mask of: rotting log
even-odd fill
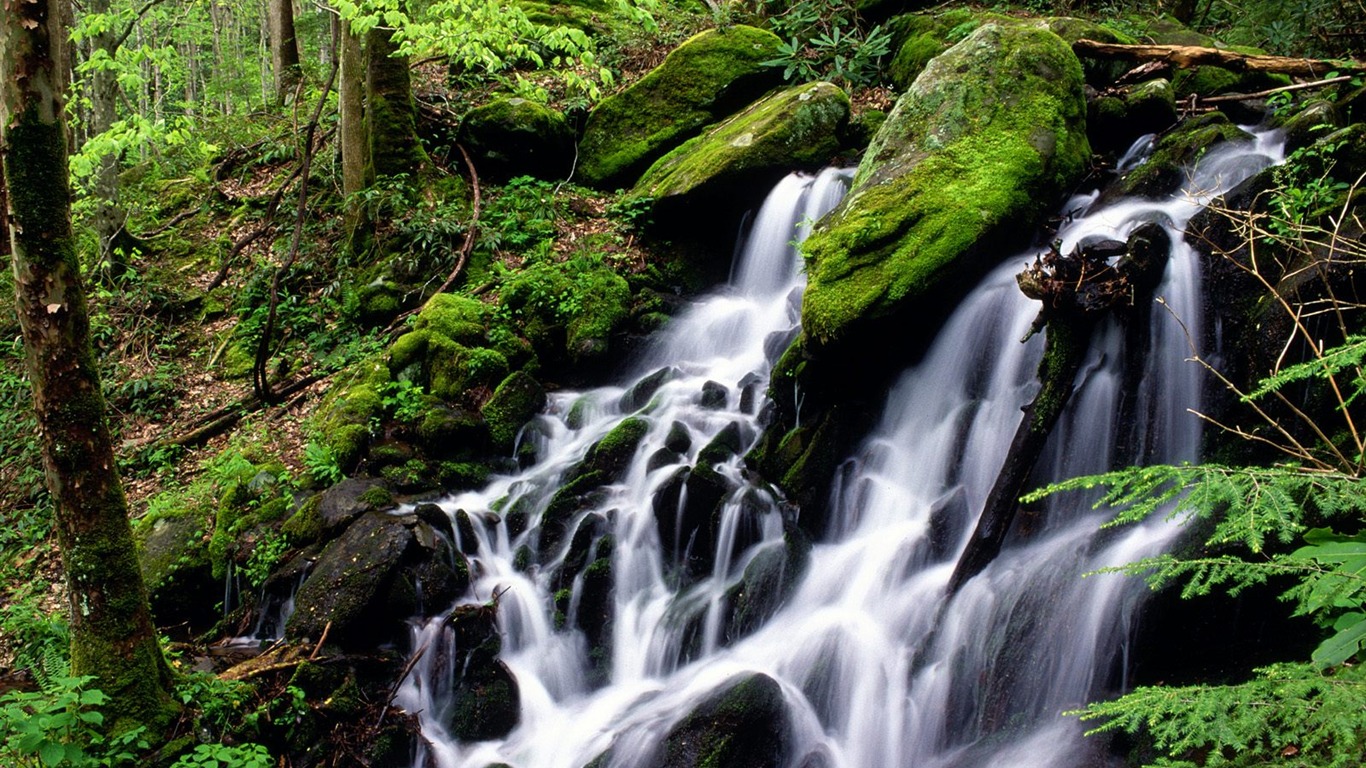
[[[1073,50],[1080,57],[1138,62],[1162,61],[1179,68],[1189,69],[1200,66],[1215,66],[1239,72],[1259,72],[1302,77],[1321,78],[1329,72],[1366,72],[1366,64],[1352,60],[1323,60],[1240,53],[1234,50],[1193,46],[1144,44],[1115,44],[1083,39],[1073,44]]]

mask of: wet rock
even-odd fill
[[[782,546],[766,548],[755,555],[746,568],[740,581],[727,594],[730,607],[725,634],[727,642],[733,642],[753,632],[770,619],[786,601],[808,566],[811,542],[796,525],[787,525]]]
[[[380,498],[375,489],[385,490],[385,482],[375,478],[348,478],[330,487],[322,493],[318,512],[321,521],[323,537],[330,538],[336,535],[364,513],[378,508],[375,502]]]
[[[139,521],[135,526],[135,536],[139,543],[138,553],[143,579],[147,587],[153,613],[161,624],[188,621],[192,628],[207,629],[219,616],[214,604],[222,599],[222,582],[213,577],[204,517],[192,510],[158,516],[150,521]]]
[[[1103,200],[1109,201],[1128,196],[1160,197],[1176,192],[1187,178],[1187,170],[1200,156],[1225,141],[1250,140],[1251,136],[1234,125],[1222,113],[1214,112],[1187,120],[1159,140],[1147,160],[1121,178],[1120,182],[1107,189]]]
[[[476,553],[478,538],[474,521],[469,513],[463,509],[459,509],[454,514],[455,524],[454,529],[456,536],[457,548],[463,553],[468,555]]]
[[[777,682],[767,675],[752,673],[706,699],[672,729],[665,738],[660,754],[648,764],[657,768],[701,768],[715,766],[730,768],[779,768],[786,765],[791,753],[790,736],[791,725],[781,688]]]
[[[630,387],[620,398],[619,406],[623,412],[631,412],[639,410],[647,405],[662,385],[675,378],[680,374],[679,369],[672,367],[666,367],[653,372]]]
[[[699,398],[698,403],[701,408],[712,410],[722,409],[727,405],[728,389],[723,385],[714,381],[706,381],[703,386]]]
[[[1175,96],[1168,80],[1154,79],[1118,90],[1105,96],[1092,100],[1088,106],[1088,133],[1093,149],[1103,153],[1121,153],[1136,137],[1150,133],[1162,133],[1177,123],[1178,118]]]
[[[689,430],[682,422],[675,421],[671,424],[664,443],[664,448],[679,454],[686,454],[692,445],[692,438]]]
[[[369,649],[402,635],[404,620],[416,611],[419,601],[417,584],[424,584],[425,594],[451,598],[467,589],[470,577],[463,557],[449,551],[437,539],[429,526],[414,516],[396,516],[374,511],[363,513],[341,535],[326,546],[296,595],[296,610],[286,625],[286,637],[317,640],[330,622],[329,641],[346,649]]]
[[[465,605],[456,609],[447,623],[454,635],[454,656],[448,662],[455,675],[449,724],[451,736],[463,741],[485,741],[504,737],[515,728],[520,718],[520,692],[516,679],[509,669],[498,657],[501,647],[501,638],[496,623],[496,603]]]
[[[420,520],[449,539],[454,540],[454,530],[451,522],[451,518],[442,507],[433,503],[420,503],[413,509],[413,514]]]
[[[545,407],[547,394],[536,379],[520,369],[510,374],[499,384],[490,398],[481,408],[481,413],[487,425],[490,437],[496,450],[506,453],[512,449],[517,434],[523,426]]]
[[[699,216],[711,220],[735,209],[734,200],[758,197],[794,167],[816,169],[828,164],[841,149],[841,136],[848,122],[850,110],[848,94],[832,83],[817,82],[790,87],[760,100],[670,152],[649,168],[630,194],[634,197],[651,200],[654,226],[665,229],[695,229]]]

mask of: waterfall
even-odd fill
[[[497,600],[502,660],[520,685],[520,723],[505,738],[462,742],[450,736],[453,636],[446,612],[413,627],[414,660],[394,703],[418,715],[424,738],[414,766],[567,768],[655,765],[663,737],[699,704],[740,675],[759,672],[777,681],[786,708],[790,766],[1091,766],[1108,764],[1104,744],[1082,738],[1080,724],[1059,714],[1122,686],[1130,624],[1145,587],[1120,576],[1082,576],[1170,546],[1177,527],[1160,522],[1107,532],[1085,499],[1058,497],[1021,513],[999,557],[948,600],[947,583],[1003,461],[1023,407],[1035,393],[1041,339],[1021,343],[1039,307],[1019,292],[1013,278],[1034,254],[1007,257],[957,308],[923,358],[891,388],[879,425],[842,467],[832,491],[832,528],[808,551],[802,577],[784,603],[743,622],[732,614],[751,574],[774,559],[795,571],[791,510],[749,482],[734,449],[714,466],[715,486],[693,485],[712,446],[728,441],[742,453],[757,437],[767,372],[792,338],[800,309],[801,262],[791,244],[836,203],[851,174],[827,171],[781,181],[759,213],[728,285],[672,322],[621,385],[552,395],[548,411],[523,432],[539,459],[520,474],[494,478],[487,489],[447,497],[474,580],[466,605]],[[1145,221],[1163,224],[1175,243],[1142,354],[1125,354],[1126,334],[1116,321],[1099,328],[1073,397],[1036,470],[1040,483],[1135,462],[1195,460],[1200,425],[1186,410],[1200,403],[1200,372],[1187,359],[1189,338],[1201,338],[1197,254],[1180,238],[1186,223],[1210,199],[1281,157],[1273,136],[1252,143],[1222,146],[1206,153],[1181,193],[1167,200],[1123,200],[1097,208],[1095,195],[1069,201],[1061,251],[1093,238],[1121,239]],[[557,489],[578,477],[577,464],[627,418],[644,420],[643,437],[621,474],[592,492],[567,523],[551,519]],[[714,529],[683,523],[686,511],[705,487],[720,488]],[[584,560],[609,563],[614,588],[599,606]],[[1143,368],[1138,396],[1126,399],[1124,366],[1138,360]],[[604,613],[612,618],[606,637],[578,617]]]

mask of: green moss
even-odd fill
[[[1185,179],[1187,167],[1206,151],[1222,142],[1250,139],[1249,135],[1231,123],[1222,113],[1213,112],[1199,117],[1187,119],[1158,142],[1148,160],[1125,176],[1120,182],[1119,189],[1123,195],[1157,196],[1169,194],[1177,190]]]
[[[838,211],[804,245],[810,279],[803,307],[803,327],[808,337],[824,345],[842,339],[856,321],[885,316],[925,295],[931,288],[971,268],[959,259],[1035,218],[1083,171],[1091,153],[1084,131],[1081,67],[1064,42],[1045,30],[1012,25],[987,24],[949,52],[940,56],[900,101],[859,168],[853,191]]]
[[[385,509],[394,505],[394,499],[392,494],[386,486],[376,485],[369,488],[359,495],[358,500],[371,506],[376,509]]]
[[[545,406],[546,396],[540,384],[531,375],[517,370],[503,380],[481,410],[491,437],[498,449],[504,451],[511,450],[517,433],[521,427]]]
[[[418,315],[414,326],[415,330],[428,329],[458,343],[470,345],[478,345],[484,342],[486,325],[491,309],[478,299],[447,293],[434,295]]]
[[[425,360],[431,332],[426,330],[417,330],[406,333],[399,337],[389,349],[387,354],[390,373],[397,379],[401,373],[415,366],[420,366]]]
[[[1289,76],[1260,72],[1236,72],[1216,66],[1201,66],[1191,69],[1178,69],[1173,76],[1173,89],[1178,100],[1189,98],[1192,94],[1206,97],[1229,93],[1250,93],[1291,84]]]
[[[670,197],[686,195],[710,184],[728,185],[747,174],[784,170],[795,166],[818,166],[826,164],[840,149],[840,136],[849,118],[849,97],[839,88],[829,83],[810,83],[789,88],[758,101],[699,136],[689,140],[660,159],[645,173],[633,192],[633,196],[654,198],[657,206]]]
[[[462,490],[482,487],[487,481],[490,471],[486,465],[473,462],[459,462],[443,461],[437,465],[437,479],[441,486],[448,490]]]
[[[630,285],[596,253],[579,253],[562,262],[544,261],[531,264],[511,277],[503,286],[500,297],[505,307],[521,319],[527,335],[542,353],[579,363],[599,357],[608,350],[610,337],[630,318]]]
[[[320,513],[322,494],[316,494],[302,503],[292,516],[282,524],[281,530],[289,539],[291,543],[297,546],[302,546],[318,541],[322,535],[323,521]]]
[[[893,45],[896,52],[888,66],[889,80],[902,91],[909,86],[932,59],[963,39],[978,27],[983,21],[979,12],[965,8],[956,8],[935,14],[929,13],[907,14],[897,17],[888,25],[893,37]]]
[[[723,30],[710,30],[693,37],[668,55],[662,64],[622,92],[602,101],[591,113],[580,146],[579,174],[588,184],[609,188],[629,183],[655,159],[697,133],[707,124],[729,114],[780,81],[781,71],[760,63],[776,57],[781,41],[774,33],[738,24]]]

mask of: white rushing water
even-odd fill
[[[1103,744],[1082,738],[1080,724],[1059,714],[1121,686],[1132,620],[1145,588],[1119,577],[1081,575],[1162,550],[1175,534],[1162,523],[1103,533],[1085,498],[1060,497],[1023,512],[999,557],[948,601],[945,589],[1033,392],[1042,339],[1020,343],[1039,308],[1016,289],[1014,276],[1034,254],[1006,258],[955,311],[923,359],[891,389],[880,424],[841,469],[832,498],[832,529],[812,547],[803,576],[780,609],[745,626],[729,615],[727,595],[756,560],[782,553],[792,512],[747,482],[738,457],[717,467],[730,486],[714,534],[692,534],[680,521],[691,484],[676,503],[667,489],[713,438],[728,431],[748,447],[759,433],[756,399],[798,319],[802,275],[792,241],[837,202],[850,174],[828,170],[818,177],[790,176],[771,193],[736,264],[732,283],[673,322],[624,386],[552,394],[549,409],[522,437],[537,442],[539,460],[525,471],[442,501],[443,509],[469,512],[477,542],[462,541],[475,583],[465,603],[483,603],[497,593],[503,660],[518,680],[521,723],[504,739],[464,744],[449,737],[450,653],[423,653],[400,688],[396,704],[419,715],[424,738],[414,765],[475,768],[503,762],[518,768],[581,768],[610,749],[609,766],[653,766],[662,737],[700,702],[741,674],[758,672],[778,680],[790,715],[788,766],[1094,766],[1108,763]],[[1265,135],[1256,144],[1222,147],[1207,154],[1180,195],[1164,201],[1125,200],[1093,211],[1094,196],[1071,201],[1069,222],[1058,232],[1064,254],[1089,238],[1123,239],[1142,222],[1159,221],[1176,244],[1159,294],[1171,311],[1152,311],[1150,349],[1127,357],[1119,323],[1101,325],[1071,401],[1035,473],[1042,481],[1101,471],[1131,460],[1174,462],[1196,458],[1200,380],[1177,316],[1200,339],[1198,257],[1180,238],[1186,223],[1210,198],[1278,159],[1279,148]],[[545,546],[538,518],[569,471],[594,444],[634,411],[649,427],[625,473],[580,510],[555,547]],[[613,579],[606,656],[591,653],[593,633],[577,626],[585,580],[581,572],[559,598],[566,625],[556,629],[556,593],[564,584],[576,530],[590,541],[589,557],[609,550]],[[414,628],[414,649],[452,643],[446,612]],[[666,366],[673,370],[639,409],[621,407],[629,386]],[[1125,359],[1144,360],[1138,397],[1124,403]],[[513,508],[531,511],[525,532],[510,523]],[[1116,423],[1120,412],[1133,414],[1129,428]]]

